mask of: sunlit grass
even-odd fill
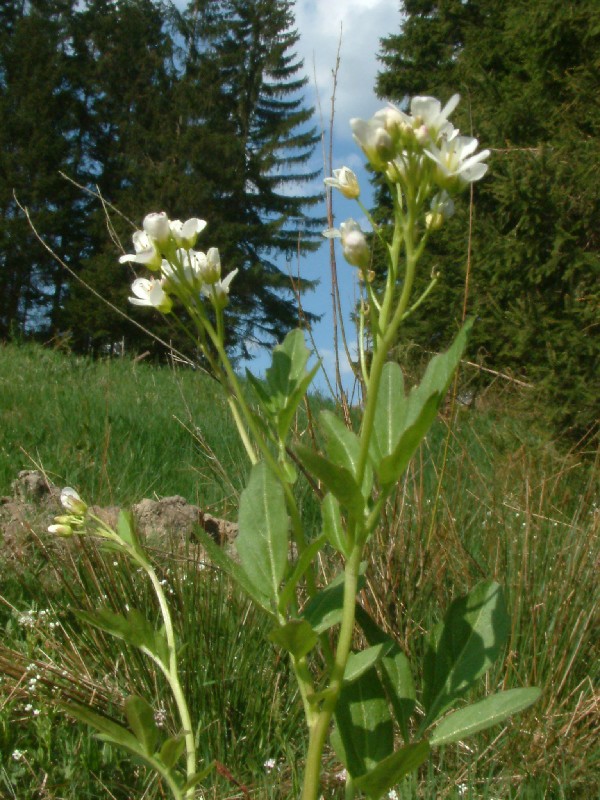
[[[596,739],[598,720],[597,566],[600,561],[598,467],[591,456],[564,452],[545,435],[533,416],[525,419],[512,411],[514,396],[488,396],[479,408],[460,412],[448,408],[413,461],[389,504],[362,600],[413,657],[423,649],[423,637],[454,597],[486,576],[504,585],[513,622],[505,660],[490,673],[483,691],[535,684],[543,688],[542,701],[507,725],[446,750],[396,791],[402,800],[510,800],[594,798],[600,769]],[[221,394],[210,378],[186,369],[159,368],[125,360],[93,362],[33,347],[0,347],[1,414],[0,493],[7,494],[18,471],[39,463],[57,485],[70,484],[96,503],[127,505],[145,496],[177,494],[232,519],[247,467]],[[33,517],[30,525],[38,537],[17,568],[0,565],[0,621],[5,629],[0,668],[5,675],[0,691],[0,797],[33,798],[159,798],[162,790],[154,778],[52,708],[53,685],[94,701],[98,708],[119,717],[121,697],[135,691],[169,705],[160,677],[142,656],[131,651],[124,657],[119,643],[80,624],[72,612],[73,607],[93,608],[105,601],[119,610],[127,602],[155,614],[149,589],[117,560],[86,545],[46,551],[43,525]],[[194,544],[174,543],[169,552],[152,552],[170,589],[180,637],[185,638],[184,670],[202,756],[217,759],[221,767],[204,789],[212,800],[249,795],[258,800],[287,800],[297,796],[297,775],[301,771],[300,706],[281,657],[266,640],[266,622],[217,570],[205,566]],[[327,769],[327,797],[343,797],[333,760]],[[49,609],[27,626],[20,614]],[[41,676],[35,696],[28,688],[29,674]],[[268,759],[276,760],[272,771],[263,766]],[[309,499],[303,509],[315,516]]]

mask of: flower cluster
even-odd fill
[[[414,182],[416,177],[422,183],[424,169],[431,168],[433,182],[441,190],[456,193],[469,184],[482,178],[487,170],[487,165],[482,163],[489,155],[489,149],[475,154],[478,144],[477,139],[461,135],[448,118],[459,102],[459,94],[454,94],[443,108],[436,98],[425,96],[413,97],[410,106],[410,113],[405,113],[392,104],[377,112],[371,120],[352,119],[350,123],[354,138],[376,170],[383,172],[394,182]]]
[[[49,532],[62,537],[68,537],[72,536],[74,532],[82,527],[88,507],[86,503],[80,497],[76,490],[70,487],[66,487],[61,491],[60,500],[61,504],[67,513],[54,518],[54,523],[47,528]]]
[[[399,187],[394,194],[405,199],[399,201],[401,214],[411,213],[427,231],[435,231],[455,212],[452,196],[485,175],[488,166],[482,162],[489,156],[489,149],[476,153],[478,139],[461,135],[448,118],[459,102],[459,95],[455,93],[444,107],[436,98],[425,96],[413,97],[408,114],[391,104],[379,111],[369,120],[354,118],[350,123],[354,138],[367,157],[372,168],[384,174],[389,184]],[[344,255],[348,263],[359,268],[367,278],[370,259],[370,248],[365,235],[356,221],[349,219],[337,229],[329,229],[323,233],[327,238],[340,237]],[[358,199],[360,192],[358,180],[354,172],[346,166],[333,171],[333,177],[325,179],[325,184],[338,190],[348,199]]]
[[[121,263],[133,262],[145,266],[152,271],[160,273],[160,278],[137,278],[132,285],[133,296],[129,298],[132,304],[153,307],[165,314],[171,311],[173,304],[172,295],[179,297],[187,303],[202,296],[207,297],[216,308],[222,309],[227,305],[230,285],[238,270],[232,271],[222,280],[219,249],[212,247],[206,253],[194,250],[197,238],[208,224],[203,220],[194,217],[184,222],[177,220],[169,220],[165,212],[147,214],[143,221],[142,228],[133,234],[134,253],[123,255],[120,259]]]

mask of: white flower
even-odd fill
[[[350,120],[353,137],[365,154],[375,169],[383,169],[388,161],[392,160],[394,156],[394,144],[381,119],[374,117],[367,121],[356,118]]]
[[[213,284],[219,281],[221,274],[221,267],[220,256],[218,248],[212,247],[206,253],[200,272],[201,277],[203,282],[207,284]]]
[[[151,213],[146,216],[143,221],[142,226],[149,238],[156,244],[158,248],[164,248],[169,242],[171,234],[171,230],[168,215],[164,212],[158,213]]]
[[[69,537],[73,535],[73,530],[70,525],[64,524],[51,524],[47,529],[49,533],[63,537]]]
[[[460,95],[454,94],[443,108],[440,101],[433,97],[427,96],[416,96],[412,98],[410,106],[410,114],[405,113],[392,104],[376,113],[374,118],[380,121],[393,139],[400,141],[402,145],[409,147],[415,143],[421,147],[430,142],[436,143],[441,137],[452,138],[457,132],[447,118],[456,107],[460,99]]]
[[[133,262],[141,264],[147,267],[151,270],[156,270],[160,269],[162,262],[162,255],[154,242],[145,231],[136,231],[132,236],[135,252],[136,253],[120,256],[119,263]]]
[[[324,231],[323,235],[327,238],[341,238],[342,247],[344,256],[351,265],[364,269],[369,265],[371,256],[370,249],[364,233],[357,222],[351,218],[340,224],[340,229],[331,229]]]
[[[270,771],[274,769],[276,765],[276,761],[274,758],[270,758],[265,761],[263,765],[266,771]]]
[[[333,171],[333,177],[324,179],[324,184],[339,190],[343,196],[349,199],[354,199],[358,198],[360,191],[357,176],[352,170],[344,166],[341,168]]]
[[[433,230],[438,230],[443,224],[444,220],[453,216],[455,208],[453,201],[447,192],[444,190],[435,195],[431,200],[430,211],[425,215],[426,228]]]
[[[227,305],[229,300],[229,288],[231,283],[237,274],[239,269],[235,269],[226,276],[223,280],[219,280],[209,285],[203,286],[202,293],[209,298],[215,307],[221,309]]]
[[[436,181],[445,188],[459,188],[482,178],[487,171],[488,165],[480,163],[490,155],[490,150],[484,150],[472,156],[478,145],[477,139],[466,136],[456,136],[451,139],[442,139],[439,147],[432,144],[425,151],[426,155],[435,162],[437,169]]]
[[[161,280],[140,278],[134,281],[132,285],[132,291],[135,296],[129,298],[130,302],[134,305],[156,307],[160,312],[167,313],[172,309],[172,301],[164,291]]]
[[[391,789],[388,793],[387,797],[388,795],[389,800],[399,800],[399,796],[395,789]]]
[[[71,514],[74,514],[79,516],[85,514],[87,509],[87,505],[81,498],[77,491],[71,487],[66,487],[62,489],[60,496],[60,501],[63,508]]]
[[[207,225],[206,221],[196,218],[190,218],[184,224],[179,220],[174,220],[169,223],[171,233],[178,248],[190,249],[195,245],[197,237],[204,229]]]

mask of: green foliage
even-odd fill
[[[470,263],[468,310],[478,321],[468,349],[470,357],[495,370],[520,376],[533,385],[531,402],[540,403],[557,429],[577,437],[595,427],[599,415],[598,322],[600,265],[596,213],[599,200],[595,169],[599,158],[598,67],[600,12],[594,0],[570,3],[482,0],[439,2],[405,0],[401,30],[382,39],[382,69],[377,82],[377,94],[398,103],[415,94],[433,94],[445,100],[457,89],[468,103],[457,111],[457,122],[493,150],[489,176],[475,190]],[[437,350],[462,318],[465,285],[464,258],[466,211],[457,208],[457,215],[432,236],[430,252],[425,256],[421,285],[425,285],[431,269],[442,269],[438,286],[423,306],[428,312],[408,321],[407,330],[417,347],[413,352],[419,362],[421,352]],[[382,212],[382,221],[389,220],[389,212]]]
[[[291,4],[285,0],[266,0],[246,5],[226,0],[203,13],[195,2],[185,11],[156,0],[131,0],[117,4],[104,0],[87,0],[83,3],[37,0],[3,4],[0,40],[0,172],[0,263],[5,283],[0,305],[0,336],[6,338],[12,330],[26,332],[70,331],[72,346],[82,353],[112,352],[126,342],[127,349],[158,349],[147,333],[125,318],[132,271],[118,263],[119,249],[129,249],[132,224],[139,225],[139,207],[168,211],[172,218],[197,215],[210,221],[211,235],[218,238],[225,271],[240,269],[230,308],[231,324],[228,345],[240,353],[248,341],[281,339],[296,321],[296,298],[284,263],[298,248],[311,249],[320,222],[308,214],[321,195],[285,191],[286,182],[302,187],[315,177],[306,166],[318,138],[310,125],[312,109],[305,107],[303,64],[293,55],[297,41]],[[28,208],[40,233],[72,272],[67,272],[35,240],[12,194]],[[181,342],[181,333],[163,324],[153,327],[155,333],[176,344]],[[81,186],[101,192],[106,204],[61,177],[60,169]],[[82,279],[97,292],[94,297],[76,278]],[[311,283],[300,280],[295,288],[303,292]]]

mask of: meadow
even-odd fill
[[[451,600],[483,577],[497,579],[505,588],[513,625],[505,657],[486,677],[488,690],[536,685],[543,689],[542,701],[506,725],[446,749],[396,790],[401,799],[519,800],[596,798],[600,781],[600,751],[597,746],[599,661],[597,568],[600,556],[599,462],[588,442],[586,451],[553,441],[531,396],[507,382],[496,381],[468,409],[450,400],[390,500],[376,542],[361,601],[410,656],[420,653],[424,637]],[[125,358],[93,361],[33,344],[0,346],[0,495],[8,495],[20,469],[42,469],[56,486],[71,485],[94,504],[126,506],[146,497],[178,495],[212,513],[233,520],[248,468],[220,388],[209,376],[180,365],[158,366]],[[167,796],[156,778],[65,716],[53,702],[60,692],[83,698],[118,718],[123,697],[141,686],[161,706],[166,696],[159,677],[137,653],[81,624],[72,610],[97,607],[104,595],[116,604],[150,604],[146,586],[118,560],[88,544],[57,547],[44,531],[48,520],[33,505],[18,546],[0,541],[0,623],[4,632],[0,653],[0,797],[47,800],[157,798]],[[292,799],[298,792],[301,706],[292,682],[276,662],[284,657],[265,640],[266,621],[215,567],[200,561],[193,542],[152,553],[170,590],[177,627],[184,639],[184,673],[201,753],[219,763],[203,790],[205,798]],[[326,797],[342,798],[343,792],[331,757]],[[319,527],[318,513],[300,484],[302,512]],[[308,417],[305,409],[297,424],[298,437],[305,435]],[[311,414],[326,401],[312,397]]]

